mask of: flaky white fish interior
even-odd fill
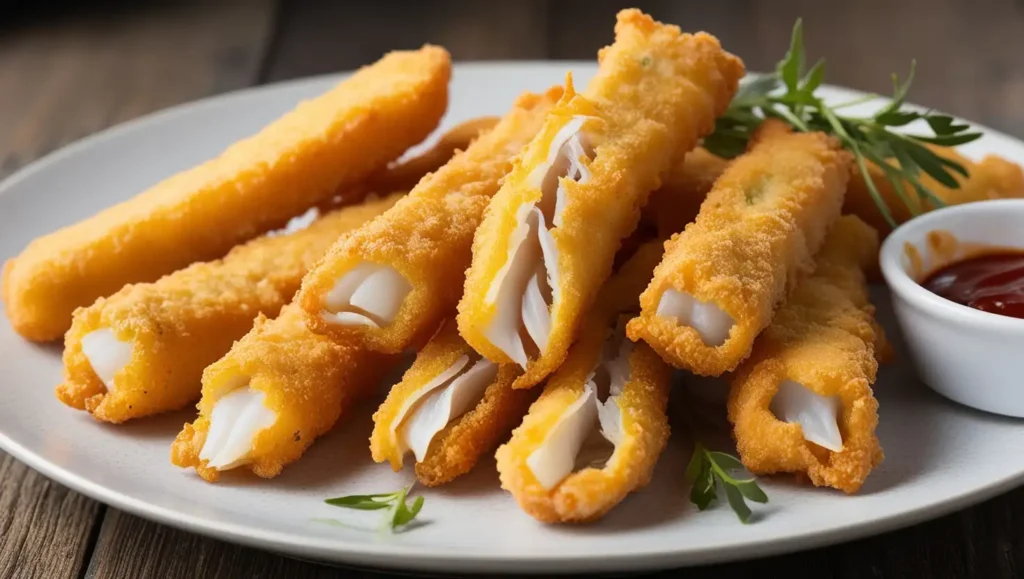
[[[412,289],[412,285],[396,270],[391,266],[364,262],[353,268],[340,277],[325,298],[324,309],[320,316],[327,322],[338,325],[357,326],[361,325],[375,328],[386,327],[392,323],[400,310],[403,302]]]
[[[559,273],[558,269],[559,253],[551,230],[561,226],[567,195],[565,188],[566,179],[583,185],[591,179],[591,173],[581,160],[593,158],[594,149],[583,127],[587,116],[573,116],[552,139],[546,162],[535,168],[530,177],[530,182],[541,190],[542,196],[538,202],[524,204],[516,210],[517,225],[511,235],[506,263],[497,273],[488,290],[486,302],[496,305],[496,314],[484,331],[485,337],[511,359],[525,369],[529,356],[544,352],[551,332],[552,311],[560,299]]]
[[[210,467],[221,471],[228,470],[249,463],[254,438],[258,432],[273,425],[276,419],[276,414],[265,406],[265,393],[250,388],[246,383],[220,398],[215,404],[210,417],[210,424],[206,439],[199,456],[201,460],[207,460]]]
[[[575,402],[566,409],[540,445],[527,459],[527,465],[540,484],[547,490],[551,490],[578,468],[588,466],[599,466],[608,459],[622,441],[623,437],[622,417],[618,399],[630,377],[629,357],[634,345],[625,338],[621,325],[605,343],[604,350],[597,364],[588,377],[582,392]],[[591,456],[581,465],[580,456],[585,452],[584,443],[598,444],[603,440],[612,446],[611,453],[606,452],[601,456]],[[600,436],[594,436],[596,428]]]
[[[412,451],[417,461],[422,461],[426,457],[429,446],[434,437],[450,423],[477,405],[482,398],[487,388],[497,377],[498,365],[474,355],[462,355],[450,367],[425,384],[407,399],[392,423],[391,427],[402,453]]]
[[[838,452],[842,450],[843,443],[838,424],[838,415],[840,408],[840,398],[836,396],[823,396],[792,380],[785,380],[780,383],[778,392],[771,401],[770,410],[776,417],[785,422],[800,424],[804,439],[832,451]]]
[[[661,296],[656,312],[657,317],[672,319],[678,324],[694,328],[707,346],[716,347],[725,343],[735,322],[731,316],[713,303],[700,301],[691,295],[669,288]]]
[[[81,340],[82,352],[88,361],[93,371],[106,387],[108,393],[112,393],[114,389],[114,376],[130,363],[132,357],[133,347],[132,343],[120,340],[111,328],[100,328],[85,335]]]

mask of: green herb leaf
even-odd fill
[[[803,73],[804,59],[804,54],[802,30],[802,20],[798,19],[795,24],[792,33],[790,46],[784,58],[779,64],[777,68],[778,73],[787,89],[792,92],[797,90],[799,80]]]
[[[881,214],[892,227],[897,225],[885,199],[872,179],[869,163],[877,166],[900,200],[914,216],[920,212],[920,204],[912,202],[908,188],[936,207],[943,205],[942,200],[921,183],[921,172],[927,174],[945,187],[957,189],[960,185],[953,173],[968,177],[967,169],[953,160],[944,158],[928,148],[928,143],[952,148],[981,138],[981,133],[947,115],[931,111],[922,112],[903,108],[916,73],[916,62],[912,60],[907,77],[902,82],[896,74],[892,75],[893,91],[890,101],[869,118],[845,116],[838,109],[877,98],[872,94],[837,105],[827,105],[815,92],[825,80],[825,61],[819,60],[806,74],[802,22],[798,19],[794,24],[790,45],[784,57],[776,66],[774,74],[759,77],[743,85],[724,115],[716,123],[715,132],[704,139],[704,146],[711,152],[725,158],[734,158],[745,151],[750,138],[765,117],[783,119],[799,131],[821,131],[834,136],[854,155],[857,168]],[[925,120],[935,136],[907,135],[891,131],[895,127],[902,127],[921,119]],[[890,162],[894,157],[900,161],[899,166]]]
[[[745,470],[740,460],[726,453],[708,450],[698,443],[686,471],[686,477],[691,483],[690,500],[701,511],[707,509],[709,505],[717,499],[717,488],[720,484],[725,491],[727,501],[742,522],[746,523],[751,517],[751,510],[745,503],[744,498],[763,504],[768,501],[768,497],[758,485],[755,478],[736,480],[730,473],[734,471]]]
[[[364,495],[352,495],[329,499],[324,502],[333,506],[360,510],[372,510],[389,509],[382,526],[386,529],[392,530],[405,525],[412,521],[418,514],[422,508],[424,501],[424,496],[415,497],[411,509],[406,503],[411,486],[392,493],[388,493]]]
[[[752,512],[745,502],[743,496],[735,486],[725,485],[724,488],[728,502],[730,506],[736,514],[740,521],[745,524],[749,522]]]
[[[329,499],[324,502],[333,506],[362,510],[375,510],[388,508],[396,493],[387,494],[365,495],[352,495]]]

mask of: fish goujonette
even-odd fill
[[[635,490],[647,484],[670,433],[666,411],[672,370],[645,343],[634,344],[625,338],[624,323],[637,308],[637,297],[649,280],[662,252],[659,243],[643,245],[608,283],[565,362],[550,379],[509,442],[498,449],[496,456],[501,482],[527,513],[544,522],[588,522],[601,517]]]
[[[443,484],[471,470],[485,453],[492,452],[522,418],[535,396],[533,391],[512,388],[512,382],[521,370],[515,365],[499,365],[482,358],[459,337],[454,320],[448,320],[439,332],[418,354],[414,363],[399,383],[392,387],[386,399],[374,416],[375,425],[370,441],[372,457],[378,462],[388,461],[397,472],[402,466],[406,455],[411,453],[415,459],[415,472],[419,481],[428,486]]]
[[[222,260],[194,264],[151,283],[129,285],[113,295],[75,312],[72,327],[65,338],[64,383],[57,388],[57,396],[67,405],[88,411],[97,419],[114,423],[184,407],[199,398],[203,370],[229,351],[234,341],[247,334],[257,313],[274,317],[298,290],[303,275],[342,234],[359,226],[393,206],[400,196],[394,196],[336,210],[298,231],[285,235],[266,236],[235,248]]]
[[[215,483],[221,472],[244,466],[260,477],[271,478],[278,475],[284,466],[299,459],[317,438],[332,428],[342,414],[357,400],[372,393],[380,380],[395,361],[394,357],[370,352],[355,345],[340,345],[329,339],[312,333],[306,328],[301,309],[290,303],[283,308],[280,317],[271,321],[260,315],[251,331],[231,348],[231,352],[204,371],[198,419],[185,426],[172,445],[170,461],[177,466],[195,469],[203,479]]]
[[[839,142],[820,133],[793,133],[782,123],[764,122],[750,151],[733,161],[705,200],[695,221],[665,244],[665,255],[651,283],[641,297],[642,314],[628,323],[629,339],[646,341],[669,363],[701,375],[717,376],[733,369],[750,354],[756,336],[769,324],[776,309],[799,280],[813,268],[813,256],[822,245],[826,232],[838,216],[850,170],[851,155],[839,147]]]
[[[635,9],[619,12],[615,43],[600,51],[598,73],[581,95],[574,92],[570,77],[564,97],[552,111],[537,137],[527,146],[490,205],[473,243],[473,256],[457,318],[461,334],[474,349],[493,362],[519,364],[526,372],[516,380],[516,387],[535,386],[562,363],[583,317],[610,271],[620,242],[636,228],[641,208],[668,170],[713,129],[715,118],[726,109],[744,72],[742,62],[722,49],[715,38],[704,33],[682,34],[678,27],[660,24]]]
[[[150,282],[190,264],[222,257],[235,245],[283,225],[287,220],[376,172],[429,134],[446,110],[450,62],[446,50],[429,46],[413,52],[392,52],[373,65],[364,68],[323,95],[302,104],[252,137],[234,144],[215,159],[173,176],[131,199],[83,221],[35,240],[3,269],[2,294],[13,328],[26,338],[41,341],[58,339],[70,327],[72,312],[131,283]]]
[[[472,238],[487,205],[520,149],[537,133],[547,112],[562,93],[558,88],[545,95],[524,94],[494,129],[490,130],[437,171],[425,178],[392,209],[333,246],[318,266],[307,275],[298,299],[306,312],[311,329],[342,340],[357,339],[374,351],[397,353],[413,345],[421,345],[454,310],[460,294],[464,273],[470,262]]]
[[[855,216],[844,216],[836,223],[818,257],[815,271],[798,286],[758,340],[752,357],[740,367],[732,381],[728,409],[742,463],[754,474],[805,473],[816,486],[828,486],[850,493],[856,492],[883,456],[875,431],[878,421],[878,405],[871,388],[876,376],[877,359],[889,354],[883,333],[874,321],[874,309],[869,302],[863,268],[872,262],[878,249],[877,233]]]

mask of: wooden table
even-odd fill
[[[412,48],[428,41],[446,46],[457,60],[500,59],[593,58],[596,48],[610,42],[615,2],[580,0],[499,2],[444,0],[427,3],[378,0],[374,2],[202,2],[195,0],[138,8],[130,3],[65,2],[66,6],[0,15],[0,177],[61,146],[113,124],[184,101],[266,82],[355,68],[394,48]],[[811,0],[668,1],[635,3],[665,20],[714,33],[753,70],[767,70],[784,51],[794,17],[803,15],[810,54],[827,57],[829,82],[880,92],[889,90],[889,72],[905,73],[912,57],[920,58],[912,99],[1024,137],[1024,1],[878,0],[836,3]],[[301,562],[171,529],[107,507],[56,484],[0,452],[0,577],[162,577],[355,577],[360,573]],[[686,576],[718,578],[812,573],[817,577],[1011,577],[1024,573],[1024,490],[1017,490],[969,509],[915,527],[843,545],[757,561],[688,570]]]

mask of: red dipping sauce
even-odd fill
[[[947,265],[928,276],[921,285],[927,289],[940,296],[960,304],[983,311],[1006,316],[1024,319],[1024,252],[1004,251],[996,253],[984,253]]]

